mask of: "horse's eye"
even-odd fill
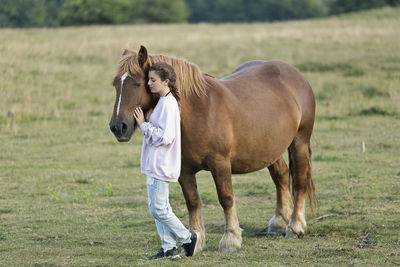
[[[139,83],[135,83],[134,86],[135,87],[137,88],[141,86],[141,84]]]

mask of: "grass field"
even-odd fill
[[[53,29],[0,29],[0,266],[109,266],[150,265],[233,266],[326,265],[393,266],[400,264],[400,8],[377,10],[318,20],[261,24],[100,26]],[[203,215],[206,228],[207,248],[196,257],[150,262],[146,258],[160,247],[153,220],[147,209],[145,177],[139,171],[141,136],[137,132],[130,143],[119,144],[107,128],[116,95],[111,84],[118,59],[124,48],[138,49],[141,44],[146,45],[150,53],[160,53],[182,57],[199,65],[203,71],[218,77],[226,76],[244,61],[255,59],[279,59],[297,66],[312,84],[317,100],[317,116],[312,144],[313,150],[313,171],[319,203],[316,217],[308,216],[308,234],[302,239],[267,238],[259,233],[264,232],[275,207],[275,189],[267,170],[233,177],[239,220],[243,229],[243,248],[236,253],[218,253],[218,243],[223,233],[224,219],[211,176],[206,172],[198,173],[198,183],[203,203]],[[178,183],[171,186],[171,205],[185,224],[188,220],[186,208]],[[366,152],[360,153],[360,142],[366,142]]]

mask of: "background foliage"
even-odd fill
[[[0,27],[51,27],[73,25],[104,24],[156,23],[209,22],[245,22],[286,20],[318,17],[372,8],[382,7],[388,5],[393,6],[400,5],[400,0],[0,0]]]
[[[189,19],[190,22],[200,22],[204,21],[213,22],[241,22],[264,21],[270,21],[296,19],[316,17],[320,17],[327,14],[327,7],[322,0],[303,0],[299,1],[293,0],[219,0],[212,1],[191,0],[186,0],[191,11]]]
[[[349,0],[351,1],[345,0],[331,0],[328,4],[329,10],[331,14],[337,14],[349,12],[362,10],[382,7],[388,5],[392,6],[396,6],[400,5],[400,1],[398,0]]]

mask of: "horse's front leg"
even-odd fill
[[[230,252],[236,251],[236,250],[241,248],[242,239],[241,232],[242,230],[239,226],[236,210],[231,177],[231,168],[230,164],[231,163],[224,159],[222,160],[215,160],[215,165],[211,170],[216,185],[219,201],[224,210],[225,220],[225,225],[224,234],[220,242],[219,247],[219,251]]]
[[[200,251],[204,248],[205,244],[205,228],[202,221],[201,214],[201,200],[197,188],[196,178],[194,173],[190,171],[185,171],[183,167],[181,173],[179,180],[185,199],[189,215],[189,230],[192,232],[200,232],[200,237],[199,246],[197,247],[196,252]]]

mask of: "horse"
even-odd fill
[[[310,84],[295,67],[278,60],[270,61],[254,60],[242,64],[229,76],[219,79],[200,71],[198,66],[184,59],[163,55],[150,55],[146,47],[141,46],[138,52],[125,49],[119,61],[113,83],[116,90],[116,96],[113,113],[109,125],[111,131],[119,142],[128,142],[137,126],[133,116],[133,110],[140,106],[147,115],[157,104],[159,97],[151,93],[147,85],[149,67],[156,62],[164,61],[172,65],[177,73],[177,85],[180,96],[179,106],[181,114],[181,173],[178,180],[184,196],[189,216],[189,229],[193,232],[200,232],[200,245],[198,251],[205,247],[205,230],[201,213],[201,199],[197,188],[196,173],[202,170],[211,171],[216,188],[219,202],[223,209],[225,218],[224,234],[219,242],[219,251],[236,251],[242,247],[242,237],[235,204],[231,175],[253,172],[267,167],[276,188],[276,208],[273,216],[268,223],[268,235],[283,235],[288,238],[302,237],[307,229],[305,211],[307,195],[312,214],[314,214],[313,204],[316,197],[311,168],[311,156],[310,139],[312,135],[315,116],[315,98]],[[283,154],[288,150],[289,168],[283,158]],[[121,85],[121,76],[125,78]]]

